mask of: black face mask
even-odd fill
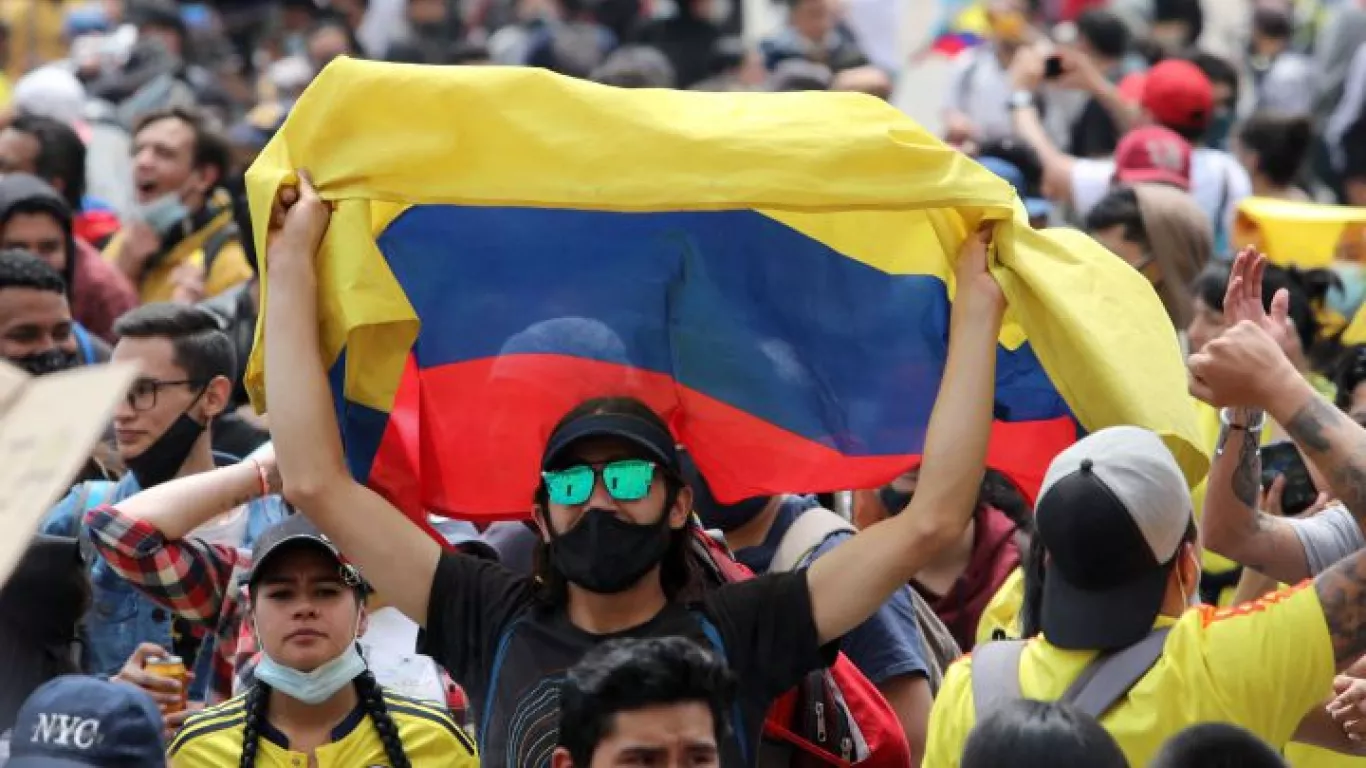
[[[727,533],[739,529],[757,517],[767,506],[772,497],[768,496],[751,497],[732,504],[725,504],[718,501],[713,494],[708,484],[687,452],[680,454],[680,468],[685,480],[694,492],[694,509],[705,528],[720,530]]]
[[[34,376],[40,376],[70,369],[76,367],[79,361],[78,356],[74,353],[69,353],[59,348],[52,348],[39,353],[31,354],[23,357],[10,359],[10,362]]]
[[[126,460],[127,467],[135,476],[142,490],[154,487],[173,478],[181,468],[194,444],[206,428],[186,413],[181,414],[161,436],[136,457]]]
[[[893,485],[889,484],[879,489],[878,494],[879,499],[887,511],[889,515],[894,516],[900,514],[910,502],[913,496],[913,492],[899,491]]]
[[[672,505],[667,505],[658,523],[642,525],[622,521],[612,511],[596,508],[588,509],[574,527],[562,534],[557,534],[551,529],[552,539],[549,546],[551,560],[557,570],[570,582],[597,594],[617,594],[629,588],[663,560],[670,544],[669,510]]]

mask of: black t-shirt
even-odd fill
[[[1072,125],[1070,151],[1073,156],[1085,158],[1103,158],[1113,154],[1119,139],[1119,130],[1113,118],[1097,99],[1091,98],[1086,103],[1078,118]]]
[[[534,599],[532,581],[495,563],[449,552],[443,555],[435,576],[430,599],[425,650],[461,684],[471,700],[484,766],[519,768],[547,767],[557,739],[560,684],[567,669],[599,642],[624,637],[685,636],[713,651],[702,624],[703,616],[719,633],[726,659],[738,678],[740,724],[732,724],[748,746],[743,753],[753,755],[765,714],[773,699],[797,684],[805,673],[833,663],[838,643],[818,647],[805,570],[763,576],[712,590],[699,605],[671,604],[642,626],[610,635],[592,635],[572,625],[563,609],[548,608]],[[734,740],[722,746],[723,766],[744,766],[740,744]],[[490,677],[497,657],[500,672],[490,692]]]

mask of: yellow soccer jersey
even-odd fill
[[[1225,610],[1207,606],[1190,609],[1178,620],[1159,618],[1157,624],[1172,626],[1162,654],[1150,671],[1100,720],[1133,766],[1147,766],[1165,741],[1193,722],[1220,721],[1238,723],[1279,750],[1288,742],[1306,711],[1322,704],[1334,675],[1332,643],[1319,599],[1311,581]],[[967,655],[950,667],[932,707],[924,763],[925,768],[949,768],[959,764],[966,739],[976,719],[971,685],[972,661]],[[1064,650],[1051,645],[1041,636],[1031,640],[1022,653],[1019,676],[1023,697],[1056,701],[1095,656],[1094,652]]]
[[[415,768],[446,766],[472,768],[480,764],[473,740],[442,709],[427,702],[398,695],[386,690],[383,695],[387,710],[397,727],[406,755]],[[237,765],[242,751],[246,693],[190,717],[172,742],[169,751],[169,765],[173,768],[218,768]],[[367,768],[390,765],[381,739],[364,706],[359,706],[333,730],[333,741],[314,751],[317,768]],[[308,754],[289,750],[287,738],[267,723],[261,724],[256,763],[260,768],[299,768],[310,764]]]

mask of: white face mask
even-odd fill
[[[366,670],[367,665],[354,638],[359,633],[360,619],[358,615],[356,630],[343,653],[310,672],[302,672],[278,663],[263,650],[253,674],[257,680],[290,697],[309,705],[317,705],[326,701]]]
[[[143,221],[160,235],[164,235],[189,215],[189,210],[184,204],[178,192],[172,192],[161,196],[143,205],[139,205],[133,213],[134,217]]]

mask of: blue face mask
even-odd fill
[[[1215,149],[1226,150],[1234,121],[1234,115],[1231,109],[1219,108],[1215,113],[1205,136],[1205,144],[1209,147]]]
[[[189,209],[185,206],[178,193],[173,192],[161,196],[151,202],[138,206],[133,216],[147,223],[158,235],[165,236],[174,227],[190,215]]]
[[[259,662],[253,673],[256,679],[290,697],[309,705],[316,705],[326,701],[366,670],[367,666],[354,641],[341,655],[309,672],[302,672],[279,664],[263,651]]]

